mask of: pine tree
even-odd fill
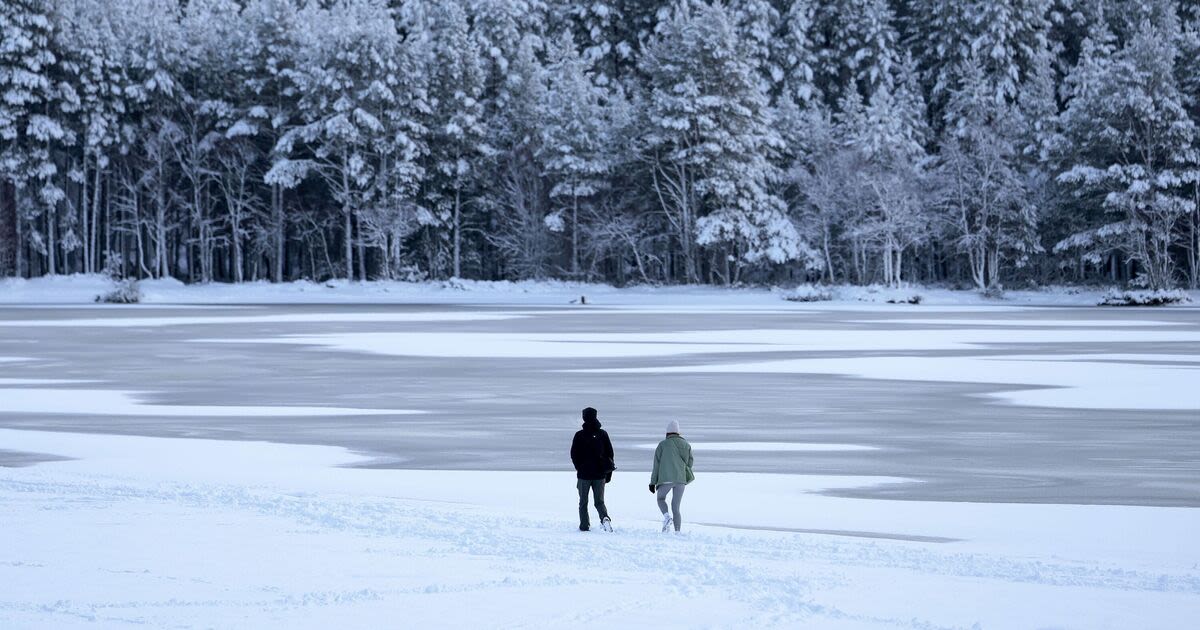
[[[650,81],[644,150],[662,210],[674,227],[683,259],[682,277],[690,282],[699,280],[698,246],[710,246],[719,256],[710,272],[728,282],[737,280],[743,263],[770,262],[779,263],[798,258],[805,251],[780,199],[771,193],[769,184],[780,176],[770,159],[782,143],[771,127],[767,98],[756,75],[753,56],[741,41],[730,15],[721,5],[691,7],[681,4],[676,8],[648,48],[643,69]]]
[[[780,20],[780,27],[773,53],[774,57],[773,67],[779,70],[781,83],[779,91],[802,106],[819,100],[820,92],[816,84],[819,64],[816,35],[816,13],[817,3],[813,0],[792,0]]]
[[[816,13],[816,29],[821,75],[818,84],[832,105],[853,90],[866,99],[880,89],[892,90],[901,58],[895,16],[887,0],[836,0],[828,3],[819,3]]]
[[[238,119],[231,128],[255,139],[273,166],[287,157],[276,153],[275,148],[284,135],[297,124],[299,104],[298,67],[301,50],[299,16],[294,0],[251,0],[241,14],[245,32],[235,56],[240,86],[237,99]],[[271,281],[283,282],[286,254],[286,232],[287,220],[284,213],[284,191],[294,186],[294,181],[267,181],[270,188],[269,215],[267,221],[271,254]]]
[[[552,272],[559,244],[555,233],[563,231],[558,215],[551,214],[548,190],[551,185],[544,173],[543,145],[544,105],[547,99],[547,70],[536,51],[542,45],[540,38],[529,37],[519,48],[501,91],[506,104],[489,122],[487,143],[493,150],[485,164],[487,170],[483,177],[490,183],[482,188],[480,199],[490,218],[484,239],[497,253],[495,264],[501,268],[503,277],[522,278],[544,278]]]
[[[961,76],[961,68],[968,63],[978,66],[981,74],[990,83],[987,96],[1012,102],[1017,99],[1021,83],[1025,80],[1041,52],[1049,47],[1053,5],[1052,0],[1015,0],[1008,2],[994,2],[987,0],[916,0],[908,39],[917,54],[927,88],[931,96],[931,114],[939,125],[944,119],[942,112],[951,93],[960,87],[954,84]]]
[[[852,237],[879,250],[884,283],[894,286],[902,284],[905,253],[911,248],[924,242],[930,235],[931,223],[929,219],[925,144],[928,133],[925,123],[925,107],[916,78],[914,64],[909,57],[902,65],[894,89],[882,84],[864,104],[853,91],[841,104],[840,133],[849,147],[857,154],[857,185],[866,189],[864,204],[852,230]]]
[[[966,256],[974,285],[981,290],[999,289],[1001,264],[1011,260],[1021,267],[1038,247],[1036,239],[1036,218],[1023,166],[1021,146],[1025,123],[1017,106],[994,92],[994,83],[985,72],[983,65],[972,56],[965,61],[952,83],[958,87],[950,96],[945,114],[947,126],[941,143],[939,181],[956,249]]]
[[[425,196],[433,210],[435,222],[449,230],[452,277],[462,277],[463,240],[470,190],[480,162],[491,150],[485,145],[484,110],[485,71],[477,39],[471,35],[465,10],[454,0],[438,4],[432,11],[430,24],[433,66],[430,70],[430,104],[432,116],[428,123],[430,152],[428,172],[432,175],[425,187]]]
[[[297,83],[302,95],[300,106],[304,123],[285,134],[280,143],[281,153],[303,157],[277,162],[266,176],[269,182],[296,183],[299,175],[313,173],[320,176],[341,208],[344,268],[346,279],[354,279],[354,226],[361,213],[377,202],[382,183],[398,167],[415,176],[417,172],[413,163],[418,157],[406,139],[396,142],[398,132],[392,125],[391,112],[404,100],[398,93],[397,63],[400,57],[398,36],[386,5],[380,0],[342,0],[327,10],[308,9],[315,12],[304,16],[306,23],[315,30],[307,41]],[[358,245],[358,276],[367,280],[367,263],[360,223]]]
[[[1112,53],[1106,28],[1084,45],[1084,54],[1068,81],[1071,88],[1070,100],[1061,120],[1071,147],[1071,158],[1058,180],[1072,189],[1085,207],[1091,205],[1116,220],[1094,219],[1085,228],[1056,244],[1055,251],[1081,250],[1088,261],[1099,264],[1114,249],[1137,265],[1137,282],[1155,289],[1171,288],[1176,281],[1172,249],[1176,244],[1178,222],[1189,212],[1191,200],[1186,197],[1186,184],[1197,177],[1196,124],[1187,115],[1175,76],[1177,23],[1171,15],[1158,24],[1145,19],[1122,49]]]
[[[37,251],[45,255],[47,272],[58,273],[57,252],[58,209],[65,198],[55,153],[71,141],[71,131],[64,116],[77,106],[77,95],[66,80],[69,70],[58,48],[61,42],[47,4],[36,0],[15,0],[0,5],[0,178],[15,189],[17,207],[16,226],[8,231],[17,233],[18,273],[28,272],[19,255],[23,250],[21,241],[26,241]]]
[[[580,233],[581,207],[609,185],[607,179],[612,165],[612,140],[609,135],[611,126],[605,109],[608,93],[587,69],[587,63],[578,53],[569,35],[559,39],[551,49],[548,70],[548,84],[541,104],[542,138],[540,156],[545,164],[544,172],[552,181],[549,197],[561,206],[556,212],[570,216],[570,269],[572,276],[580,273]]]

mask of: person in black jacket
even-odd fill
[[[607,531],[612,531],[611,524],[604,501],[605,484],[611,480],[612,473],[615,468],[613,447],[607,432],[601,429],[596,409],[589,407],[582,410],[583,428],[575,434],[570,451],[572,461],[577,473],[577,487],[579,495],[579,507],[580,531],[590,530],[589,513],[587,504],[589,491],[593,494],[595,506],[600,518],[602,527]]]

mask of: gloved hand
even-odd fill
[[[610,483],[612,479],[612,473],[611,471],[606,474],[605,483]]]
[[[649,490],[651,493],[655,493],[656,491],[655,485],[653,484],[649,484]]]

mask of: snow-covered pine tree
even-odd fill
[[[523,43],[532,43],[535,49],[542,49],[542,30],[549,17],[549,12],[545,2],[541,0],[469,0],[466,6],[471,35],[476,39],[476,44],[481,55],[486,78],[484,93],[485,104],[499,110],[505,106],[502,97],[503,88],[512,62]],[[484,114],[490,116],[490,111]]]
[[[1192,208],[1185,223],[1183,239],[1189,287],[1193,289],[1200,288],[1200,179],[1192,178],[1187,184],[1191,192]],[[1194,124],[1200,126],[1200,63],[1180,63],[1176,65],[1179,76],[1180,88],[1184,95],[1189,114]],[[1180,40],[1180,58],[1186,60],[1200,59],[1200,3],[1194,2],[1184,8],[1185,20],[1182,25]]]
[[[180,130],[176,120],[181,77],[185,74],[187,61],[179,4],[170,0],[131,0],[120,5],[125,64],[130,79],[125,91],[133,107],[133,140],[128,154],[124,156],[117,186],[127,192],[122,220],[117,227],[132,243],[132,255],[141,274],[164,278],[172,272],[170,255],[178,224],[175,215],[177,208],[172,197],[175,176],[174,145],[179,139]]]
[[[937,180],[956,250],[966,256],[972,280],[979,290],[994,290],[999,287],[1002,264],[1009,261],[1021,267],[1038,247],[1036,237],[1036,217],[1024,173],[1021,146],[1025,124],[1020,111],[1004,94],[995,92],[995,83],[988,77],[980,60],[971,54],[961,65],[946,107],[946,126],[941,143]]]
[[[912,59],[907,57],[900,67],[894,90],[882,85],[872,94],[869,102],[863,104],[854,92],[843,101],[839,123],[844,140],[858,155],[857,185],[865,189],[868,202],[852,229],[852,237],[876,248],[880,257],[883,282],[898,287],[903,281],[903,264],[906,252],[929,238],[931,227],[927,181],[925,144],[928,132],[925,123],[925,110]]]
[[[559,244],[555,231],[560,227],[550,213],[549,180],[543,175],[544,165],[541,154],[547,83],[547,71],[537,52],[542,46],[541,38],[529,37],[519,48],[509,69],[502,96],[507,105],[496,113],[490,122],[487,143],[493,150],[486,162],[486,179],[491,185],[482,187],[480,198],[489,220],[484,240],[496,251],[495,264],[506,278],[544,278],[552,273]]]
[[[86,273],[97,271],[103,262],[100,255],[108,250],[111,238],[106,238],[104,247],[100,241],[103,191],[112,158],[124,148],[130,134],[128,116],[131,106],[125,95],[125,87],[128,83],[127,71],[123,63],[123,49],[127,44],[121,39],[119,19],[105,0],[62,0],[57,4],[62,31],[61,37],[76,68],[74,75],[81,104],[71,121],[78,139],[76,161],[79,174],[78,206],[82,251],[80,270]]]
[[[13,199],[8,218],[16,223],[6,231],[16,232],[16,269],[23,275],[32,272],[24,255],[26,243],[35,251],[44,255],[44,272],[52,274],[59,272],[57,235],[60,206],[65,198],[57,155],[72,138],[67,116],[77,105],[79,98],[68,81],[70,70],[61,50],[62,43],[50,4],[36,0],[14,0],[0,5],[0,179],[9,185]]]
[[[297,76],[302,124],[288,131],[280,141],[278,151],[293,158],[276,161],[266,176],[267,182],[296,183],[309,173],[318,174],[341,209],[342,218],[344,277],[354,279],[354,225],[359,213],[375,201],[380,188],[379,181],[394,160],[405,160],[404,143],[394,143],[396,130],[390,128],[389,112],[398,102],[398,35],[384,0],[340,0],[327,9],[309,8],[302,12],[300,20],[309,30]],[[358,239],[358,278],[367,279],[365,244]]]
[[[587,61],[580,56],[569,33],[554,41],[549,53],[547,85],[541,105],[541,148],[539,157],[545,164],[544,173],[551,181],[549,196],[557,207],[555,213],[569,217],[570,250],[570,272],[575,277],[580,273],[580,236],[581,210],[587,212],[588,202],[609,185],[608,177],[612,166],[612,150],[611,125],[606,107],[610,93],[587,68]]]
[[[449,233],[439,233],[439,242],[448,238],[451,261],[450,276],[462,276],[463,234],[467,227],[471,188],[482,158],[491,152],[485,143],[484,110],[483,102],[486,74],[477,38],[472,36],[466,13],[457,0],[440,1],[430,12],[430,36],[431,40],[430,97],[431,118],[427,124],[429,131],[428,178],[424,186],[425,199],[433,211],[433,221]],[[430,265],[434,269],[443,268],[437,259]]]
[[[280,140],[297,122],[300,95],[297,85],[299,56],[301,51],[299,16],[295,0],[250,0],[242,12],[243,33],[235,53],[240,85],[237,98],[238,118],[226,133],[252,138],[273,165],[288,158],[274,151]],[[286,257],[287,233],[287,219],[284,212],[284,193],[297,183],[279,171],[280,179],[266,182],[270,188],[269,215],[265,222],[270,246],[271,281],[283,282]]]
[[[894,79],[902,56],[894,13],[887,0],[834,0],[827,3],[819,3],[815,15],[816,22],[815,37],[818,46],[819,74],[818,85],[831,104],[835,104],[852,89],[866,100],[880,88],[890,91],[894,89]]]
[[[934,122],[938,124],[945,122],[943,113],[964,64],[978,65],[984,78],[990,82],[992,96],[1015,102],[1021,84],[1026,78],[1040,52],[1049,47],[1049,36],[1052,23],[1053,0],[1013,0],[1006,2],[995,2],[988,0],[914,0],[907,37],[917,56],[926,88],[931,96],[930,107]]]
[[[783,68],[775,63],[777,58],[773,53],[776,46],[775,38],[780,28],[780,14],[771,0],[728,0],[727,8],[742,38],[749,55],[757,69],[763,82],[774,93],[784,80]]]
[[[1094,264],[1099,264],[1115,249],[1136,265],[1134,282],[1156,289],[1172,288],[1177,281],[1172,250],[1177,245],[1178,225],[1192,207],[1186,184],[1196,178],[1200,162],[1195,146],[1196,126],[1184,107],[1175,72],[1179,26],[1172,12],[1167,12],[1160,22],[1142,21],[1131,39],[1118,51],[1112,52],[1106,26],[1084,45],[1084,53],[1068,80],[1070,99],[1061,121],[1072,152],[1058,180],[1071,187],[1085,208],[1091,206],[1102,212],[1080,230],[1055,245],[1056,252],[1078,249]]]
[[[731,17],[723,6],[692,5],[678,4],[647,48],[642,66],[650,85],[643,150],[662,211],[673,227],[683,260],[680,272],[686,282],[700,281],[699,246],[707,246],[714,256],[709,270],[713,277],[728,282],[737,281],[745,263],[792,261],[809,253],[785,214],[782,201],[771,192],[769,184],[780,176],[771,159],[782,143],[772,127],[766,94],[755,70],[754,57],[741,40]]]
[[[606,85],[616,80],[628,63],[629,47],[621,41],[622,27],[625,21],[620,2],[587,0],[560,0],[552,4],[551,12],[556,29],[570,32],[579,46],[579,53],[590,65],[596,73],[598,81]]]
[[[238,283],[244,278],[245,262],[244,250],[251,218],[258,219],[258,205],[243,184],[237,196],[226,194],[236,190],[227,178],[236,180],[257,179],[261,166],[257,148],[250,141],[251,130],[237,124],[240,77],[236,56],[242,36],[239,5],[231,0],[195,0],[188,3],[181,20],[187,63],[181,77],[177,108],[173,116],[178,128],[178,141],[171,145],[181,180],[173,195],[182,212],[184,237],[178,256],[177,272],[194,281],[209,282],[217,277],[216,245],[220,241],[227,242],[233,252],[228,275]],[[218,164],[234,168],[226,173]]]
[[[772,50],[773,58],[772,67],[777,68],[780,76],[777,94],[786,94],[798,104],[803,106],[818,100],[821,94],[816,84],[819,63],[815,28],[817,2],[813,0],[790,0],[779,20],[779,26]]]

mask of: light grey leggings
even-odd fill
[[[686,487],[685,483],[664,483],[657,486],[657,501],[660,511],[665,515],[668,509],[666,501],[666,496],[669,491],[672,491],[671,508],[674,526],[675,531],[680,531],[681,525],[681,518],[680,507],[683,494]]]

